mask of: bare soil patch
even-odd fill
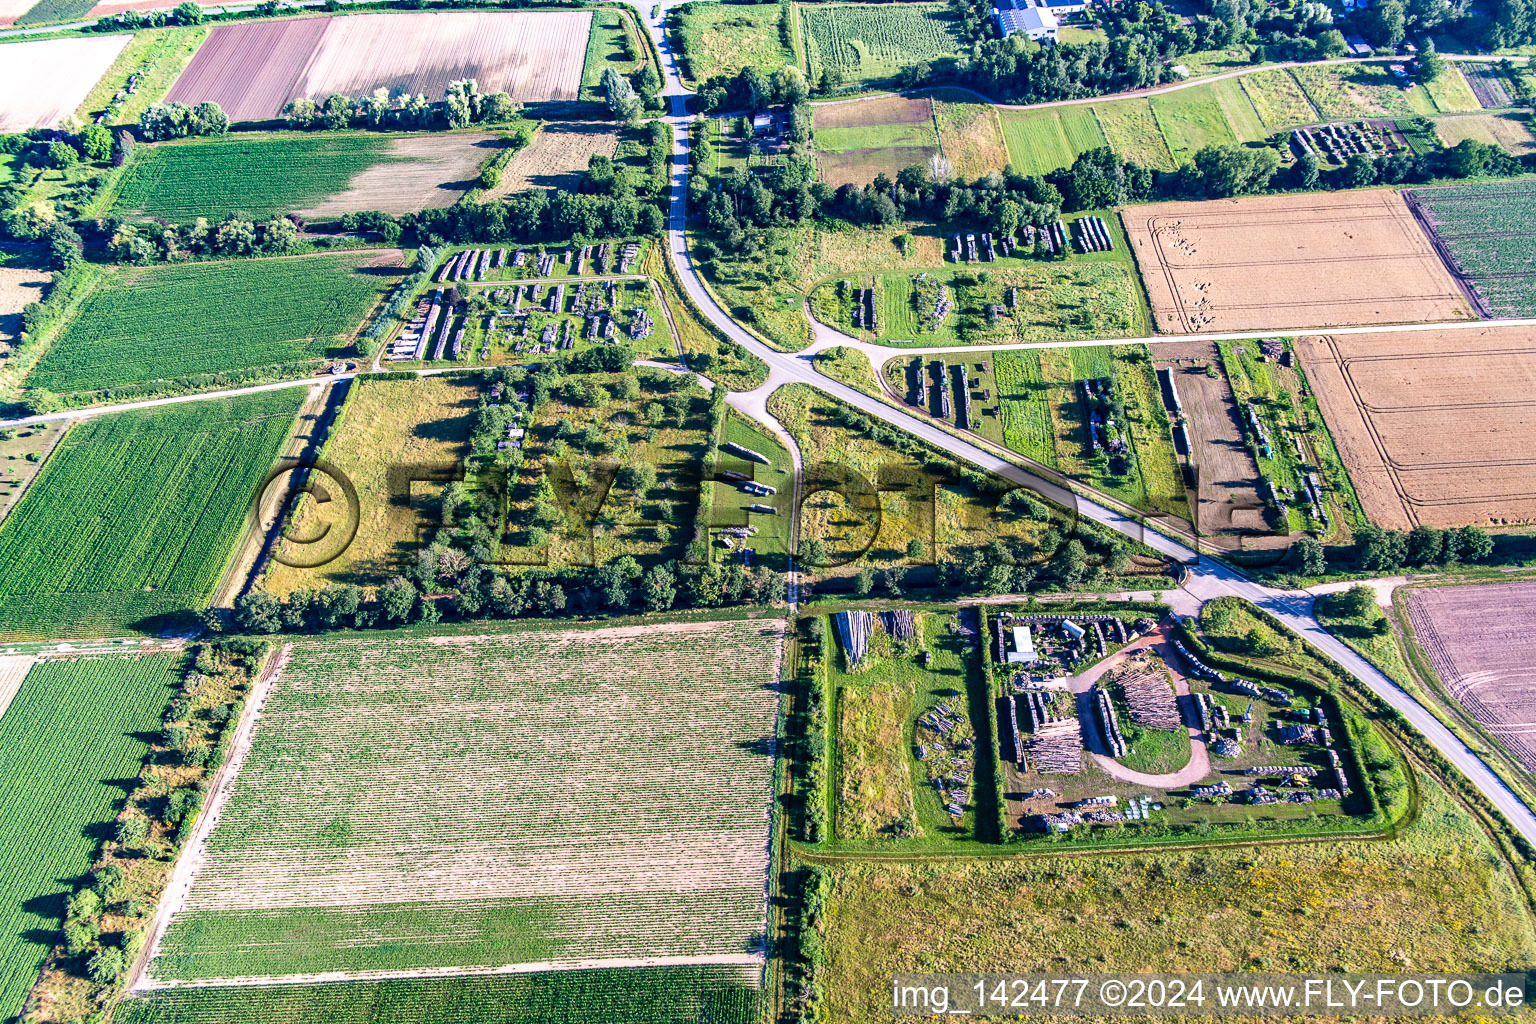
[[[1143,274],[1157,329],[1168,332],[1232,331],[1472,319],[1472,310],[1397,192],[1382,190],[1372,192],[1252,197],[1234,200],[1156,204],[1130,209],[1122,215]]]
[[[0,26],[8,26],[12,24],[35,5],[36,0],[0,0]]]
[[[1214,343],[1194,343],[1183,345],[1154,347],[1157,369],[1170,368],[1184,412],[1191,449],[1190,460],[1199,473],[1198,524],[1204,534],[1264,531],[1258,469],[1248,448],[1238,407]],[[1207,367],[1216,367],[1216,376],[1209,375]]]
[[[28,268],[0,267],[0,352],[9,352],[19,337],[22,326],[21,314],[28,303],[41,300],[44,290],[50,279],[49,272]]]
[[[468,13],[396,12],[217,26],[171,91],[168,99],[186,103],[216,100],[235,121],[274,119],[289,100],[304,97],[321,100],[335,92],[358,97],[383,86],[393,92],[423,93],[436,101],[453,79],[475,79],[483,92],[505,91],[522,102],[574,101],[578,96],[591,20],[589,11]]]
[[[574,189],[593,155],[615,156],[619,141],[618,131],[607,123],[557,122],[544,125],[529,144],[513,156],[505,169],[497,187],[482,194],[485,200],[497,199],[535,187],[558,189]]]
[[[503,144],[494,136],[483,134],[405,137],[392,140],[388,150],[389,159],[375,164],[353,177],[347,189],[300,213],[305,218],[328,219],[350,212],[378,210],[395,216],[418,210],[450,206],[477,184],[479,166]]]
[[[819,129],[896,124],[916,124],[931,123],[933,114],[932,101],[927,97],[910,97],[890,95],[858,100],[819,105],[814,108],[813,127]]]
[[[913,165],[926,166],[931,157],[939,152],[937,147],[915,146],[855,150],[839,153],[822,153],[817,155],[823,179],[834,187],[849,183],[862,186],[871,183],[882,172],[893,179],[902,168]]]
[[[1366,514],[1372,522],[1385,527],[1495,525],[1536,521],[1536,404],[1536,332],[1524,327],[1307,337],[1294,344]]]
[[[1536,581],[1515,583],[1414,589],[1408,592],[1407,611],[1418,641],[1451,696],[1494,736],[1500,739],[1528,772],[1536,772],[1536,678],[1530,671],[1530,637],[1536,629]]]
[[[0,62],[0,133],[20,132],[30,128],[53,128],[82,104],[94,85],[106,72],[131,39],[130,34],[113,34],[5,44]]]

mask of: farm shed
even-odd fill
[[[1014,649],[1008,653],[1006,659],[1008,663],[1021,664],[1031,664],[1038,661],[1039,656],[1034,647],[1032,633],[1028,626],[1021,626],[1015,625],[1012,629]]]

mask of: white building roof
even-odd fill
[[[1022,10],[997,10],[996,14],[1000,27],[1005,35],[1018,31],[1022,31],[1033,36],[1041,34],[1053,33],[1059,28],[1059,20],[1049,9],[1035,7],[1029,7]]]
[[[1014,645],[1014,651],[1008,652],[1006,660],[1010,663],[1032,663],[1039,658],[1033,646],[1031,630],[1025,626],[1013,626],[1012,630]]]

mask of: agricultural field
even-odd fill
[[[62,393],[94,391],[124,385],[176,381],[279,364],[316,361],[348,351],[351,337],[385,289],[403,274],[398,250],[364,250],[343,253],[120,268],[101,279],[25,381],[28,386]]]
[[[1152,204],[1127,210],[1123,215],[1153,310],[1156,330],[1167,332],[1229,331],[1470,319],[1473,313],[1396,191],[1380,191],[1247,198],[1235,200]]]
[[[1264,127],[1272,131],[1278,131],[1294,125],[1313,123],[1323,120],[1317,109],[1307,97],[1294,77],[1285,69],[1269,69],[1242,76],[1238,81]]]
[[[15,23],[18,18],[22,16],[32,7],[36,0],[0,0],[0,27],[7,27]]]
[[[911,97],[890,95],[858,100],[818,104],[814,109],[814,143],[823,179],[834,186],[846,183],[869,184],[881,172],[892,178],[906,165],[925,166],[939,151],[939,137],[935,121],[935,104],[929,96]]]
[[[972,178],[992,172],[1001,172],[1009,162],[1008,154],[996,109],[988,104],[937,100],[934,105],[935,119],[942,149],[955,175]]]
[[[258,220],[295,212],[309,220],[330,220],[349,212],[379,210],[394,215],[453,204],[476,184],[480,166],[502,146],[495,136],[480,134],[391,136],[326,132],[307,134],[241,134],[137,147],[111,210],[115,215],[187,223],[202,215],[212,221],[236,211]]]
[[[405,502],[395,493],[400,485],[390,479],[392,465],[429,467],[456,472],[463,467],[476,417],[480,392],[472,377],[441,375],[415,379],[368,379],[354,381],[322,456],[350,479],[357,492],[359,508],[354,511],[337,502],[324,506],[306,505],[294,536],[311,537],[327,526],[342,537],[355,517],[358,530],[346,548],[320,568],[302,568],[273,561],[267,564],[261,587],[281,597],[298,587],[318,588],[327,584],[354,584],[370,587],[384,583],[414,556],[419,526],[447,484],[423,480],[411,483]],[[277,554],[291,561],[319,560],[299,555],[280,547]]]
[[[451,1021],[473,1021],[477,1024],[542,1024],[554,1020],[568,1022],[622,1020],[630,1024],[759,1024],[761,994],[739,968],[687,966],[573,970],[544,973],[443,978],[416,978],[310,985],[277,985],[167,989],[131,998],[120,1005],[113,1018],[123,1024],[307,1024],[318,1020],[333,1024],[444,1024]]]
[[[1527,328],[1490,328],[1449,332],[1426,331],[1299,338],[1294,345],[1367,519],[1381,527],[1492,525],[1536,522],[1536,493],[1530,485],[1529,454],[1536,435],[1525,411],[1536,377]]]
[[[1341,65],[1306,65],[1289,69],[1324,121],[1357,120],[1362,118],[1427,116],[1440,112],[1424,87],[1406,90],[1397,84],[1382,64],[1345,64]],[[1451,66],[1446,75],[1459,74]]]
[[[1411,208],[1431,234],[1434,247],[1465,289],[1476,298],[1476,303],[1483,315],[1499,317],[1524,317],[1536,315],[1536,270],[1532,270],[1536,251],[1530,228],[1536,224],[1536,188],[1527,182],[1498,183],[1412,190],[1404,194]]]
[[[1515,156],[1524,156],[1536,152],[1536,136],[1532,132],[1528,115],[1514,112],[1462,115],[1437,118],[1433,124],[1444,146],[1451,147],[1467,139],[1500,147]]]
[[[901,972],[1059,972],[1063,963],[1093,962],[1096,972],[1335,970],[1393,973],[1412,967],[1427,972],[1484,969],[1527,971],[1536,961],[1536,947],[1520,885],[1484,832],[1432,779],[1422,779],[1424,806],[1417,822],[1402,835],[1379,841],[1317,841],[1304,844],[1020,860],[837,863],[830,867],[830,897],[819,921],[826,961],[818,976],[826,1018],[849,1024],[870,1024],[891,1019],[891,976]]]
[[[1536,623],[1536,584],[1525,581],[1495,584],[1412,588],[1407,591],[1406,607],[1415,638],[1449,696],[1498,741],[1510,750],[1526,772],[1536,774],[1536,739],[1530,732],[1531,711],[1536,697],[1531,685],[1528,637]]]
[[[360,97],[380,88],[440,98],[451,80],[473,78],[483,93],[506,91],[519,102],[574,101],[579,96],[592,16],[588,11],[558,12],[394,12],[218,25],[169,93],[168,100],[186,103],[217,101],[234,122],[274,119],[289,100],[305,97],[321,101],[333,93]]]
[[[199,865],[184,900],[175,908],[148,972],[155,979],[196,979],[505,965],[667,955],[685,963],[758,964],[763,956],[766,878],[783,619],[735,619],[581,629],[551,627],[435,636],[363,635],[291,644],[226,802],[207,808],[217,821],[192,863]]]
[[[1143,321],[1131,269],[1123,262],[1077,260],[1046,262],[1000,260],[985,266],[990,279],[982,280],[975,271],[953,265],[922,271],[924,279],[907,270],[824,282],[811,297],[812,310],[819,320],[862,339],[884,344],[954,344],[981,345],[1091,337],[1131,336],[1143,332]],[[853,287],[875,287],[878,307],[877,332],[855,327],[852,320]],[[939,283],[949,288],[955,311],[941,323],[934,324],[929,314]],[[1017,306],[992,319],[985,312],[993,305],[1006,305],[1008,289],[1017,287]]]
[[[123,798],[122,780],[134,780],[149,749],[143,736],[158,732],[166,705],[180,684],[181,656],[161,654],[136,657],[49,658],[34,665],[0,718],[0,1019],[16,1019],[45,959],[59,939],[66,901],[75,879],[91,868],[100,839],[98,828],[114,819]]]
[[[289,390],[92,418],[72,427],[0,530],[0,636],[18,639],[111,635],[155,627],[158,617],[202,608],[216,587],[262,480],[291,431],[303,392]]]
[[[14,21],[20,27],[64,22],[83,18],[94,10],[91,0],[38,0]]]
[[[1145,167],[1161,170],[1174,170],[1177,166],[1149,101],[1144,99],[1130,99],[1121,101],[1097,104],[1091,108],[1110,147],[1124,159],[1133,161]]]
[[[1204,146],[1254,141],[1263,137],[1265,133],[1251,104],[1235,81],[1227,80],[1204,88],[1184,90],[1151,98],[1151,108],[1176,163],[1188,163]]]
[[[1514,98],[1509,78],[1502,63],[1478,63],[1464,62],[1458,64],[1472,92],[1481,107],[1499,109],[1514,106]]]
[[[780,5],[775,3],[739,4],[732,3],[694,2],[674,8],[675,31],[690,82],[701,83],[717,75],[735,75],[746,67],[754,67],[766,75],[795,62],[794,54],[783,45],[780,29]]]
[[[915,63],[957,54],[962,46],[950,16],[941,4],[815,4],[799,8],[811,80],[818,79],[824,66],[836,69],[847,83],[872,84],[892,78],[899,71]]]
[[[127,45],[131,37],[125,33],[9,43],[4,46],[4,60],[0,62],[0,133],[20,132],[33,128],[55,128],[78,108]]]
[[[998,110],[1010,160],[1019,173],[1041,175],[1070,166],[1080,153],[1109,145],[1092,110],[1082,105],[1030,111],[1003,108]]]
[[[987,687],[974,644],[960,629],[960,616],[969,616],[974,627],[974,612],[936,612],[915,613],[911,635],[903,636],[895,617],[876,615],[864,659],[853,667],[829,621],[826,648],[837,647],[840,654],[826,665],[829,706],[837,709],[833,744],[837,769],[831,804],[832,835],[842,843],[931,846],[938,839],[991,838],[996,830],[995,771],[990,755]],[[939,705],[941,714],[957,721],[942,733],[924,722]],[[942,799],[934,783],[938,777],[964,779],[965,789],[949,788]]]

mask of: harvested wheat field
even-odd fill
[[[1157,204],[1130,208],[1122,216],[1140,266],[1159,332],[1235,331],[1470,319],[1473,311],[1397,192],[1382,191],[1254,197],[1241,199]]]
[[[521,102],[574,101],[578,97],[591,21],[589,11],[465,13],[397,12],[218,25],[171,90],[169,100],[193,104],[207,100],[218,102],[235,122],[276,118],[288,101],[304,96],[319,101],[334,93],[360,97],[382,87],[393,93],[421,93],[436,101],[453,79],[476,79],[481,92],[505,91]]]
[[[182,853],[192,875],[185,897],[161,912],[170,918],[149,970],[153,980],[408,972],[545,964],[572,969],[601,959],[663,957],[682,963],[761,962],[783,618],[553,628],[548,624],[444,635],[360,634],[290,644],[269,695],[250,698],[261,708],[246,752],[237,740],[231,758],[239,768],[226,800],[213,796],[202,816],[216,825]]]
[[[815,130],[879,125],[931,123],[933,116],[932,101],[927,97],[912,97],[893,95],[886,95],[865,99],[833,102],[815,105],[813,116],[813,126]]]
[[[587,169],[591,157],[597,154],[611,158],[616,154],[619,141],[618,131],[610,124],[578,122],[554,122],[543,125],[528,145],[514,155],[504,170],[500,184],[482,194],[485,201],[496,199],[534,187],[557,189],[574,189]]]
[[[92,88],[105,73],[133,36],[129,34],[112,34],[4,44],[0,61],[0,133],[21,132],[31,128],[54,128],[82,104]]]
[[[1536,329],[1510,327],[1310,337],[1294,343],[1364,511],[1372,522],[1383,527],[1490,525],[1536,521],[1536,411],[1530,400],[1536,389]]]
[[[371,165],[352,178],[346,190],[329,197],[313,207],[297,212],[309,220],[334,218],[350,212],[378,210],[395,216],[424,209],[450,206],[478,183],[479,166],[503,145],[495,136],[480,134],[455,134],[392,139],[382,160]]]
[[[27,268],[0,267],[0,352],[6,352],[13,347],[21,332],[22,312],[28,303],[41,300],[45,288],[50,278],[49,272]]]
[[[1536,631],[1536,581],[1495,584],[1418,588],[1407,591],[1407,609],[1416,638],[1451,697],[1509,749],[1526,771],[1536,773],[1536,678],[1530,671],[1530,638]]]

